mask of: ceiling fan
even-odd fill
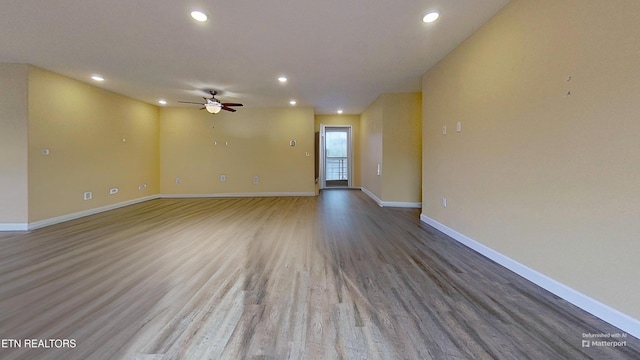
[[[240,103],[222,103],[217,99],[215,97],[219,92],[210,90],[209,92],[213,98],[209,98],[203,97],[205,102],[203,103],[198,102],[178,101],[179,103],[196,104],[204,106],[199,110],[206,109],[210,113],[214,114],[218,113],[222,110],[233,112],[238,111],[232,107],[244,106]]]

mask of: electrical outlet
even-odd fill
[[[447,201],[446,197],[443,197],[442,200],[442,205],[445,209],[447,206]]]
[[[442,134],[445,135],[447,134],[447,129],[446,125],[442,127]]]
[[[456,125],[456,130],[459,134],[462,130],[462,126],[460,121],[458,121]]]
[[[253,181],[254,184],[258,184],[259,182],[259,178],[258,176],[254,176]]]
[[[42,155],[45,155],[46,156],[50,154],[50,150],[48,149],[43,149],[42,151]]]
[[[84,192],[83,195],[83,200],[91,200],[92,198],[92,192]]]
[[[181,182],[181,181],[180,177],[176,177],[175,179],[175,183],[178,184],[182,183]]]
[[[147,184],[145,183],[140,185],[139,185],[138,189],[141,190],[143,190],[147,188]]]
[[[220,180],[221,182],[225,182],[226,180],[226,176],[224,175],[220,175]]]
[[[118,188],[112,188],[109,190],[109,194],[112,195],[116,194],[120,191],[119,190]]]

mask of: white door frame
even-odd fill
[[[320,179],[319,184],[319,188],[322,189],[326,188],[325,164],[326,158],[326,129],[338,128],[347,130],[347,154],[348,188],[352,188],[353,174],[353,146],[352,135],[353,133],[351,125],[328,125],[320,124],[320,139],[319,149],[320,153],[319,166],[319,175]]]

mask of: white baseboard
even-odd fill
[[[421,213],[420,217],[421,221],[435,228],[475,251],[541,287],[580,308],[634,336],[640,339],[640,321],[625,314],[583,294],[506,256],[430,218]]]
[[[105,206],[97,208],[73,213],[56,217],[35,222],[29,224],[27,229],[32,230],[72,220],[87,216],[92,215],[111,210],[158,198],[157,194],[145,197],[131,200],[115,204]]]
[[[370,191],[363,187],[362,186],[361,191],[362,191],[371,198],[381,207],[389,207],[412,208],[421,208],[423,203],[419,202],[399,202],[383,201]]]
[[[386,207],[410,208],[421,208],[423,203],[419,202],[393,202],[383,201],[381,205],[381,206]]]
[[[0,223],[0,232],[7,231],[7,232],[12,231],[27,231],[28,229],[28,223]]]
[[[226,198],[249,197],[297,197],[316,196],[316,192],[265,192],[263,193],[227,193],[205,194],[162,194],[158,196],[161,198]]]
[[[367,189],[363,187],[361,189],[362,193],[363,192],[376,202],[380,207],[383,207],[382,202],[382,200],[377,197],[377,196]]]

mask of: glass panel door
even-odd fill
[[[325,127],[324,166],[324,184],[326,188],[335,187],[350,187],[350,172],[351,167],[350,150],[350,127]]]

